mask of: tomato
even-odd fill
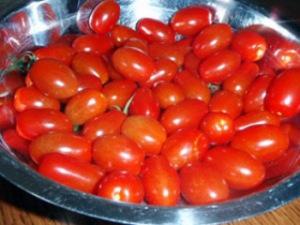
[[[121,128],[121,133],[131,139],[136,143],[137,143],[139,147],[145,151],[147,155],[158,154],[161,150],[161,148],[166,139],[167,136],[165,128],[156,120],[150,117],[142,116],[129,116],[124,122]]]
[[[201,6],[190,6],[192,7],[183,8],[177,11],[173,16],[171,20],[171,25],[174,31],[178,33],[186,36],[195,35],[205,27],[211,24],[212,22],[212,14],[209,8]]]
[[[238,131],[244,130],[250,127],[258,125],[270,125],[279,126],[280,124],[280,118],[277,116],[267,111],[253,111],[238,117],[235,121],[235,130]]]
[[[255,79],[258,74],[259,71],[259,67],[254,63],[250,62],[244,62],[232,75],[223,82],[223,89],[229,91],[230,91],[238,95],[243,96],[248,89],[251,84]]]
[[[193,37],[185,37],[179,40],[174,43],[174,47],[178,49],[178,51],[179,51],[184,55],[189,54],[187,53],[191,52],[192,48]]]
[[[104,86],[103,90],[103,94],[104,94],[108,101],[108,107],[111,109],[116,108],[120,108],[122,109],[133,94],[137,87],[137,86],[133,81],[124,79],[120,79],[122,80],[116,80],[111,82]]]
[[[300,86],[298,85],[300,81],[300,69],[290,69],[283,72],[274,79],[270,85],[267,94],[265,101],[265,106],[267,110],[278,115],[288,117],[296,115],[300,109],[299,104],[300,106]]]
[[[170,106],[166,109],[162,115],[161,120],[161,124],[164,126],[168,133],[171,133],[179,129],[192,128],[197,128],[199,125],[202,119],[208,111],[208,109],[207,105],[203,102],[199,100],[191,99],[187,99],[183,101],[174,106]]]
[[[113,0],[105,0],[101,2],[93,9],[89,19],[89,24],[92,30],[97,33],[106,33],[112,30],[115,25],[119,19],[120,15],[120,7],[118,3],[117,3]]]
[[[208,164],[198,162],[187,166],[183,167],[180,172],[180,181],[181,193],[183,197],[189,204],[198,205],[213,203],[225,200],[229,197],[229,189],[227,184],[224,178],[220,174],[220,172]]]
[[[225,144],[229,142],[232,138],[234,134],[234,122],[232,118],[228,115],[223,113],[219,113],[209,112],[203,119],[201,123],[201,128],[203,131],[208,137],[210,141],[210,143],[215,144]]]
[[[71,133],[59,132],[52,132],[50,133],[44,134],[38,137],[32,141],[29,147],[29,152],[32,160],[36,163],[40,163],[44,156],[50,153],[59,153],[76,159],[82,162],[90,162],[92,157],[91,148],[91,143],[86,139],[82,137],[78,136]]]
[[[142,39],[135,38],[131,38],[127,40],[123,46],[126,47],[135,48],[146,54],[148,54],[148,42],[146,40]]]
[[[165,156],[171,166],[176,170],[181,169],[184,165],[195,162],[202,159],[208,149],[209,142],[205,134],[196,129],[188,129],[184,130],[180,130],[176,132],[169,136],[164,144],[162,149],[161,154]]]
[[[96,191],[98,183],[103,176],[104,176],[104,172],[100,168],[95,165],[83,162],[78,161],[68,156],[56,153],[51,153],[53,154],[48,154],[44,156],[38,168],[38,172],[44,176],[58,183],[76,190],[88,193],[93,193]]]
[[[120,25],[116,25],[113,29],[111,33],[111,37],[113,41],[116,46],[121,46],[128,40],[132,38],[135,38],[142,39],[142,35],[137,32],[134,30],[128,27]]]
[[[151,89],[142,87],[142,88],[137,89],[135,93],[134,94],[132,101],[129,108],[129,114],[131,115],[135,115],[148,116],[153,118],[156,119],[159,117],[160,111],[160,107],[159,102],[154,95]]]
[[[95,76],[91,75],[78,75],[76,76],[79,83],[79,85],[77,89],[77,92],[80,92],[84,90],[91,89],[102,90],[102,84],[101,79]]]
[[[115,135],[120,134],[121,130],[121,127],[126,118],[125,114],[119,111],[115,110],[113,110],[105,113],[93,118],[86,123],[85,124],[83,130],[83,135],[87,138],[93,141],[94,140],[99,137],[101,137],[107,135]]]
[[[287,149],[289,145],[289,139],[287,135],[280,130],[280,128],[272,125],[260,125],[251,127],[236,133],[231,143],[232,147],[249,153],[264,162],[267,162],[279,158]]]
[[[76,24],[79,31],[85,34],[89,34],[93,33],[93,31],[90,26],[89,23],[89,19],[92,12],[95,7],[99,4],[99,0],[87,0],[83,2],[77,10],[76,17]]]
[[[63,63],[59,61],[52,59],[42,59],[35,62],[29,71],[30,77],[34,84],[39,90],[45,94],[58,99],[65,99],[70,97],[76,94],[78,86],[78,82],[75,75],[73,71]]]
[[[112,57],[112,61],[114,66],[118,72],[122,74],[124,77],[134,81],[138,81],[142,82],[148,80],[154,71],[155,69],[154,61],[149,56],[138,50],[134,48],[125,47],[121,48],[120,48],[115,51]]]
[[[170,106],[172,105],[176,105],[177,104],[185,99],[184,93],[181,87],[178,85],[171,82],[164,82],[160,84],[159,84],[155,87],[153,89],[154,96],[156,97],[158,101],[161,108],[165,109]]]
[[[203,80],[207,82],[218,83],[222,82],[231,76],[233,72],[235,72],[239,67],[241,62],[241,58],[239,54],[233,51],[229,50],[222,50],[211,55],[202,62],[199,67],[199,72],[200,76]]]
[[[88,89],[81,92],[71,98],[68,102],[65,109],[65,113],[71,121],[72,123],[77,125],[81,125],[88,121],[90,119],[105,112],[108,106],[108,103],[106,98],[103,93],[97,90],[92,89]]]
[[[16,34],[26,34],[30,32],[30,23],[28,13],[27,15],[26,11],[20,11],[16,13],[15,13],[9,18],[9,22],[11,25],[13,29]]]
[[[241,114],[243,107],[243,102],[241,97],[231,92],[224,90],[223,91],[219,91],[215,93],[211,100],[209,104],[209,110],[212,112],[220,112],[228,115],[233,118],[233,119],[237,117]]]
[[[261,162],[245,152],[228,147],[216,147],[208,152],[206,155],[205,160],[209,163],[214,167],[219,170],[220,174],[225,178],[231,188],[239,190],[245,190],[250,189],[256,187],[262,183],[265,177],[265,167]]]
[[[47,109],[60,110],[60,102],[56,99],[45,95],[38,90],[34,87],[33,86],[31,87],[25,87],[19,88],[15,94],[14,99],[14,106],[16,110],[16,111],[21,112],[28,109],[32,109],[37,108],[35,109],[42,108]]]
[[[72,61],[72,69],[77,73],[81,75],[93,75],[99,78],[103,84],[107,82],[109,78],[109,76],[107,68],[103,60],[98,56],[94,54],[90,53],[86,53],[82,52],[75,55]]]
[[[72,132],[72,126],[71,122],[66,115],[56,110],[50,109],[28,109],[18,114],[17,119],[17,130],[19,135],[27,139],[32,140],[37,137],[45,133],[52,131],[59,131]]]
[[[288,122],[283,122],[280,124],[280,128],[283,132],[289,136],[290,146],[296,146],[296,147],[300,145],[300,131],[299,126],[291,122],[287,121]]]
[[[138,175],[141,169],[142,164],[144,160],[145,155],[144,151],[137,146],[137,144],[125,136],[121,135],[106,135],[98,138],[94,141],[92,151],[93,149],[93,161],[97,164],[103,169],[108,172],[119,170],[128,172],[132,174]]]
[[[173,206],[177,204],[179,200],[180,196],[180,188],[179,177],[175,169],[174,169],[169,165],[167,160],[162,156],[152,156],[145,160],[141,175],[145,191],[145,198],[146,202],[152,205],[167,206]]]
[[[115,201],[118,201],[130,203],[140,203],[143,201],[144,195],[144,189],[141,181],[140,178],[133,175],[129,173],[117,171],[112,173],[111,173],[104,177],[101,181],[99,186],[97,195],[101,197]]]
[[[136,28],[139,33],[147,40],[150,42],[157,42],[171,44],[175,42],[175,34],[171,28],[169,26],[158,20],[149,18],[145,18],[139,20]]]
[[[2,136],[2,137],[4,141],[8,146],[10,148],[14,150],[24,156],[26,156],[29,154],[28,152],[30,141],[27,140],[20,136],[16,130],[14,129],[10,129],[3,131]]]
[[[19,88],[23,86],[24,86],[25,82],[24,83],[24,78],[20,73],[16,71],[12,71],[12,72],[7,73],[2,76],[0,84],[0,97],[3,98],[12,96],[16,91]]]
[[[184,62],[184,69],[187,70],[197,77],[198,77],[198,68],[201,61],[200,57],[199,59],[192,51],[190,52],[185,55]]]
[[[72,47],[72,44],[75,39],[80,35],[76,34],[65,34],[63,35],[56,41],[50,45],[48,46],[63,46],[63,50],[64,49],[66,45],[67,46]]]
[[[0,105],[0,130],[4,129],[11,128],[15,125],[16,119],[16,112],[13,105],[13,102],[9,101],[8,102],[4,102],[4,103]]]
[[[113,67],[112,62],[108,61],[106,65],[107,67],[110,79],[114,81],[115,80],[120,80],[125,78]]]
[[[62,31],[61,24],[57,22],[59,19],[55,11],[54,10],[52,5],[46,2],[44,2],[39,5],[41,7],[37,9],[41,12],[41,14],[42,20],[44,24],[45,27],[48,28],[48,31],[46,36],[48,37],[48,42],[50,43],[55,41],[59,39],[61,35]]]
[[[229,24],[213,24],[203,29],[197,36],[194,41],[193,46],[193,50],[196,56],[197,56],[201,59],[203,59],[216,52],[222,50],[226,48],[230,45],[233,35],[233,31]]]

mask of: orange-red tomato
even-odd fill
[[[5,102],[0,105],[0,130],[7,129],[7,128],[11,128],[15,125],[16,119],[16,112],[12,101],[7,101],[9,102]]]
[[[183,65],[185,70],[187,70],[193,74],[194,76],[198,77],[198,68],[201,61],[200,57],[199,59],[192,51],[188,53],[185,56],[184,61],[184,65]]]
[[[21,137],[15,129],[8,129],[4,131],[3,130],[2,137],[3,139],[6,144],[13,150],[23,155],[24,156],[28,156],[29,152],[28,153],[30,141]]]
[[[111,33],[111,37],[113,41],[116,46],[122,46],[125,42],[131,38],[135,38],[142,39],[142,38],[141,34],[140,34],[134,30],[128,27],[121,25],[116,25],[113,29]]]
[[[126,47],[136,48],[137,49],[144,53],[148,54],[148,42],[146,40],[142,39],[135,38],[131,38],[127,40],[123,46]]]
[[[76,76],[79,83],[79,85],[77,89],[78,92],[88,89],[95,89],[100,91],[101,89],[102,91],[102,84],[101,79],[95,76],[91,75],[81,75],[77,74]]]

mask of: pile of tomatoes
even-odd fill
[[[93,9],[88,21],[83,21],[79,27],[86,34],[67,34],[48,46],[39,48],[34,51],[35,62],[25,75],[17,71],[11,71],[4,78],[0,86],[1,101],[0,112],[0,125],[3,139],[9,147],[30,161],[30,165],[43,175],[59,183],[77,190],[113,200],[134,203],[145,202],[152,205],[173,206],[182,200],[189,204],[202,205],[231,199],[232,193],[256,190],[265,180],[287,174],[300,165],[298,150],[300,132],[295,117],[300,111],[300,57],[298,44],[284,38],[274,31],[258,24],[236,31],[227,23],[217,23],[212,9],[205,6],[192,6],[181,9],[172,16],[169,24],[153,19],[145,18],[137,22],[136,30],[117,24],[120,16],[120,6],[113,0],[104,0]]]

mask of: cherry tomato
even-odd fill
[[[95,76],[91,75],[78,75],[76,76],[78,81],[79,85],[77,89],[77,92],[80,92],[84,90],[91,89],[102,90],[102,84],[101,79]]]
[[[169,106],[166,110],[162,115],[161,119],[161,123],[166,129],[168,133],[171,133],[179,129],[192,128],[197,128],[199,125],[202,119],[206,114],[208,112],[208,108],[206,104],[203,102],[199,100],[191,99],[187,99],[183,101],[174,106]]]
[[[7,102],[5,102],[0,105],[0,130],[11,128],[15,125],[16,119],[16,112],[13,105],[13,102],[9,101]]]
[[[66,115],[56,110],[50,109],[28,109],[18,114],[17,119],[17,126],[16,128],[20,136],[26,139],[32,140],[37,137],[43,134],[53,131],[57,131],[72,132],[72,126],[71,122]]]
[[[121,129],[121,133],[131,139],[136,143],[137,143],[139,147],[145,151],[147,155],[158,154],[161,150],[161,148],[166,139],[167,136],[165,128],[156,120],[150,117],[142,116],[129,116],[124,122]]]
[[[46,27],[49,29],[46,36],[48,37],[48,42],[50,43],[56,41],[60,38],[62,32],[61,29],[61,24],[57,22],[59,19],[51,4],[44,2],[39,5],[40,7],[39,9],[41,12],[42,19],[45,27]]]
[[[119,170],[128,172],[132,174],[138,175],[141,169],[142,164],[144,160],[145,155],[144,151],[137,146],[137,144],[125,136],[121,135],[107,135],[96,139],[93,144],[93,161],[97,164],[103,169],[108,172]]]
[[[143,185],[139,177],[137,177],[129,173],[117,171],[112,173],[111,173],[104,177],[101,181],[99,186],[97,195],[101,197],[109,199],[115,201],[120,201],[130,203],[140,203],[143,201],[144,195],[144,190]]]
[[[119,19],[120,15],[120,7],[118,3],[117,3],[113,0],[105,0],[101,2],[93,9],[89,19],[89,24],[92,30],[97,33],[106,33],[112,30],[115,25]]]
[[[175,34],[171,28],[169,26],[158,20],[149,18],[146,18],[139,20],[137,24],[137,30],[144,38],[150,42],[157,42],[171,44],[175,42]]]
[[[93,33],[93,31],[90,26],[89,23],[89,19],[92,12],[95,7],[99,4],[99,0],[87,0],[83,2],[77,10],[76,17],[76,24],[79,30],[80,31],[85,34],[89,34]]]
[[[199,67],[199,72],[200,76],[203,80],[207,82],[218,83],[222,82],[231,76],[233,72],[235,72],[239,67],[241,62],[241,58],[239,54],[233,51],[229,50],[222,50],[211,55],[202,62]]]
[[[113,41],[116,46],[121,46],[128,40],[132,38],[135,38],[142,39],[142,38],[141,34],[140,34],[134,30],[128,27],[120,25],[116,25],[113,29],[111,33],[111,37]]]
[[[192,7],[183,8],[177,11],[173,16],[171,20],[171,25],[174,31],[180,34],[188,36],[197,34],[200,31],[205,27],[211,24],[212,22],[212,14],[209,8],[201,6],[190,6]]]
[[[2,75],[0,86],[0,97],[3,98],[12,96],[16,91],[19,88],[23,86],[24,86],[25,82],[24,83],[24,78],[20,73],[16,71],[13,71]]]
[[[65,99],[70,97],[76,94],[78,86],[78,82],[75,75],[71,69],[61,62],[53,59],[42,59],[35,62],[29,71],[30,77],[34,84],[39,90],[45,94],[58,99]]]
[[[165,156],[171,166],[176,170],[180,169],[185,165],[202,159],[208,149],[209,142],[205,134],[196,129],[187,129],[185,130],[180,130],[176,132],[169,136],[164,144],[162,149],[161,154]]]
[[[75,39],[80,35],[77,34],[65,34],[61,36],[58,40],[51,44],[51,46],[63,46],[63,48],[66,46],[72,47],[72,44]]]
[[[201,61],[200,57],[199,59],[192,51],[190,52],[185,55],[184,62],[184,69],[187,70],[197,77],[198,77],[198,68]]]
[[[289,136],[290,144],[290,146],[296,146],[296,147],[300,145],[300,130],[298,126],[292,122],[287,121],[280,124],[280,128],[283,132]]]
[[[169,165],[167,160],[162,156],[153,156],[146,159],[142,171],[142,181],[144,186],[145,192],[145,198],[146,202],[152,205],[167,206],[173,206],[177,204],[179,200],[180,196],[180,186],[179,177],[175,169],[174,169]]]
[[[262,183],[265,177],[265,167],[261,162],[245,152],[228,147],[217,147],[207,152],[205,159],[208,162],[217,169],[226,180],[231,188],[239,190],[245,190],[250,189],[256,187]]]
[[[78,161],[68,156],[57,153],[52,153],[44,156],[39,166],[38,172],[44,176],[58,183],[76,190],[88,193],[95,193],[99,180],[104,176],[104,172],[100,168],[95,165],[83,162]]]
[[[2,137],[4,141],[10,148],[23,155],[24,156],[25,156],[29,155],[28,151],[30,142],[19,135],[17,131],[14,129],[10,129],[3,131],[2,136]]]
[[[120,48],[115,51],[112,57],[113,64],[117,71],[121,73],[124,77],[130,79],[134,81],[138,81],[142,82],[148,80],[151,76],[155,69],[154,61],[149,56],[138,50],[134,48],[125,47],[121,48]]]
[[[241,131],[236,133],[231,143],[232,147],[249,153],[264,162],[267,162],[279,158],[287,149],[289,144],[289,140],[287,135],[281,131],[279,127],[274,126],[270,125],[261,125],[257,126],[253,126]]]
[[[135,38],[131,38],[127,40],[123,46],[126,47],[135,48],[146,54],[148,54],[148,42],[146,40],[142,39]]]
[[[198,205],[208,204],[225,200],[229,197],[229,189],[227,184],[224,178],[220,174],[220,172],[208,164],[198,162],[187,166],[183,167],[180,172],[180,181],[181,193],[183,197],[189,204]]]
[[[29,147],[30,156],[35,163],[40,163],[44,156],[50,153],[59,153],[76,159],[82,162],[90,162],[92,157],[91,148],[91,143],[86,139],[82,137],[75,135],[71,133],[59,132],[53,132],[45,134],[38,137],[32,141]]]
[[[174,43],[174,47],[178,49],[178,51],[179,51],[184,55],[188,54],[192,49],[193,37],[187,37],[183,38],[179,40]]]
[[[106,65],[107,67],[110,79],[114,81],[115,80],[120,80],[125,78],[113,67],[112,62],[108,61]]]
[[[230,45],[232,39],[233,33],[233,31],[229,24],[214,24],[207,27],[201,31],[195,39],[194,41],[193,48],[195,55],[199,57],[201,59],[203,59],[216,52],[222,50],[226,48]]]

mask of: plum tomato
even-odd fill
[[[126,47],[135,48],[146,54],[148,54],[148,42],[146,40],[142,39],[135,38],[131,38],[127,40],[123,46]]]
[[[0,105],[0,130],[2,130],[14,127],[14,126],[16,122],[16,114],[17,114],[12,101],[8,101],[3,103]]]
[[[95,76],[91,75],[85,75],[77,74],[77,78],[79,85],[77,89],[78,92],[80,92],[84,90],[90,89],[94,89],[99,91],[102,90],[102,83],[101,79]]]
[[[10,148],[14,150],[24,156],[28,156],[29,154],[29,147],[30,141],[21,137],[15,129],[11,128],[4,131],[3,130],[2,137],[4,141],[8,146]]]
[[[135,38],[142,39],[142,35],[140,34],[136,31],[128,27],[121,25],[116,25],[113,29],[111,33],[111,37],[113,41],[116,46],[121,46],[127,41],[132,38]]]
[[[183,64],[184,69],[190,72],[195,76],[198,77],[198,70],[199,64],[200,64],[202,60],[199,58],[198,58],[192,51],[188,53],[185,55],[184,62],[184,66]]]

